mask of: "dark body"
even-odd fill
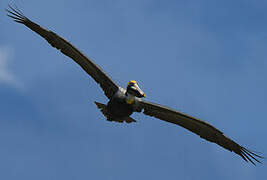
[[[130,116],[134,111],[133,105],[131,104],[127,104],[125,98],[126,100],[126,95],[122,92],[118,91],[111,99],[108,103],[107,106],[108,120],[124,119],[125,118]]]

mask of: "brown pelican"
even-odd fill
[[[5,10],[9,13],[7,15],[17,22],[23,24],[41,36],[53,47],[59,50],[64,54],[72,59],[81,66],[81,68],[89,74],[100,86],[109,100],[108,105],[97,102],[94,102],[107,119],[109,121],[124,122],[131,123],[136,121],[129,116],[134,112],[142,112],[146,115],[152,116],[167,122],[179,125],[209,141],[217,144],[230,151],[232,151],[242,157],[245,161],[253,163],[258,162],[260,163],[259,158],[264,158],[245,148],[226,136],[219,130],[206,122],[182,113],[168,107],[146,101],[142,99],[145,95],[138,85],[136,81],[133,80],[129,82],[126,89],[119,86],[96,64],[89,58],[80,52],[80,51],[67,41],[55,33],[42,27],[29,19],[17,8],[9,7],[10,8]]]

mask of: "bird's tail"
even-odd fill
[[[123,119],[118,119],[110,117],[110,116],[107,110],[107,106],[104,104],[97,102],[95,102],[95,103],[98,108],[107,119],[109,121],[121,122],[121,123],[125,121],[126,123],[130,123],[135,122],[137,121],[133,119],[134,118],[128,117],[127,117]]]

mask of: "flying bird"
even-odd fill
[[[119,86],[94,62],[80,51],[72,44],[55,33],[42,27],[36,23],[27,18],[20,10],[9,5],[7,12],[7,16],[11,17],[13,20],[26,26],[41,36],[53,47],[57,49],[80,65],[82,69],[92,77],[100,86],[109,100],[107,104],[95,102],[96,105],[101,111],[108,121],[122,122],[131,123],[137,121],[129,116],[134,112],[138,112],[157,118],[161,120],[181,126],[190,131],[211,142],[215,143],[224,148],[235,153],[243,158],[245,161],[250,162],[255,165],[256,162],[261,163],[259,159],[264,158],[240,145],[228,137],[224,135],[224,133],[208,123],[199,119],[195,118],[165,106],[150,102],[144,100],[145,94],[141,89],[136,81],[132,80],[128,82],[126,89]]]

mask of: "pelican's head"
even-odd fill
[[[128,94],[128,93],[139,98],[146,97],[145,93],[140,89],[136,81],[132,80],[128,82],[126,94]]]

